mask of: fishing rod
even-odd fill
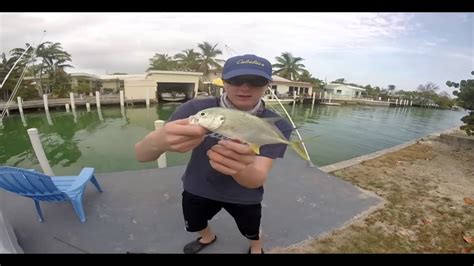
[[[300,140],[305,152],[305,153],[309,160],[308,162],[311,167],[315,167],[315,166],[312,162],[308,152],[301,135],[299,132],[299,131],[296,126],[291,117],[284,106],[281,102],[280,100],[271,88],[270,86],[267,86],[267,88],[271,93],[272,95],[277,101],[282,108],[292,125],[296,132],[299,139]],[[292,103],[295,104],[296,104],[296,102]]]
[[[22,72],[12,92],[12,93],[0,115],[0,125],[2,122],[4,117],[8,110],[9,105],[10,105],[14,98],[16,94],[25,75],[26,74],[27,66],[30,62],[27,62],[24,67]],[[31,58],[30,59],[31,61]],[[13,71],[13,68],[12,69]]]
[[[27,62],[13,91],[12,90],[12,94],[6,104],[0,116],[0,124],[2,124],[3,117],[4,117],[7,111],[9,106],[14,98],[18,90],[19,86],[19,85],[22,81],[26,72],[27,67],[29,62]],[[13,71],[18,63],[22,58],[28,51],[28,50],[33,46],[28,43],[27,42],[28,47],[25,50],[16,61],[10,70],[5,77],[0,85],[0,89],[2,89],[9,76]],[[40,40],[39,42],[40,44],[46,34],[46,30],[43,30],[43,35]],[[32,56],[30,58],[31,62],[33,62],[34,55],[32,52]]]
[[[16,61],[10,70],[5,77],[3,81],[0,85],[0,89],[4,88],[3,87],[3,86],[11,73],[12,73],[14,69],[17,64],[31,47],[32,47],[29,43],[27,48]]]

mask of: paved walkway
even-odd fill
[[[19,242],[25,253],[124,253],[128,251],[140,253],[181,253],[184,244],[196,238],[196,234],[185,232],[181,210],[181,176],[185,167],[168,167],[170,168],[110,173],[100,173],[96,175],[104,190],[103,194],[98,192],[89,184],[84,195],[85,212],[88,219],[86,223],[81,224],[69,203],[41,203],[45,222],[40,224],[37,220],[33,201],[4,191],[0,191],[0,207],[13,227]],[[339,228],[353,219],[381,203],[381,199],[370,193],[366,193],[351,184],[318,169],[310,167],[289,150],[285,159],[277,160],[265,187],[263,207],[262,229],[265,249],[290,246]],[[217,242],[203,251],[203,253],[245,253],[248,249],[248,242],[239,232],[232,218],[223,209],[210,223],[218,237]]]

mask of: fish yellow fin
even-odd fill
[[[300,157],[301,156],[304,160],[309,161],[310,161],[310,159],[307,154],[306,154],[303,146],[301,141],[290,141],[289,143],[290,147],[294,149]]]
[[[256,144],[249,144],[250,147],[255,154],[259,155],[260,153],[260,145]]]

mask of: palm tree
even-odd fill
[[[204,76],[207,76],[212,68],[220,69],[223,67],[218,63],[219,59],[214,58],[218,55],[222,55],[222,51],[216,48],[218,44],[213,45],[207,42],[202,42],[204,43],[198,43],[198,46],[201,50],[201,56],[199,60],[200,64],[198,68],[198,71],[203,72]]]
[[[147,70],[147,71],[152,70],[168,70],[172,71],[177,69],[177,62],[173,60],[173,58],[167,54],[160,54],[156,53],[153,57],[149,59],[150,65],[150,66]]]
[[[7,57],[5,53],[1,53],[0,72],[0,84],[2,83],[7,74],[11,69],[15,61],[13,57],[7,58]],[[8,88],[13,88],[14,84],[15,84],[14,79],[12,74],[7,81],[5,83],[2,88],[0,88],[2,92],[4,100],[8,100],[9,96],[9,91],[11,91],[6,89]]]
[[[283,52],[280,56],[275,57],[275,58],[278,63],[272,65],[272,67],[277,68],[279,68],[272,73],[283,77],[287,79],[293,80],[297,80],[300,76],[304,70],[304,65],[300,63],[300,62],[304,60],[303,58],[299,57],[294,57],[291,53],[287,52]]]
[[[41,61],[37,65],[33,65],[30,70],[35,78],[38,88],[39,94],[42,95],[43,93],[43,85],[42,80],[44,74],[49,74],[48,79],[54,83],[56,78],[55,76],[58,72],[57,69],[63,70],[68,67],[74,67],[67,63],[72,61],[70,54],[63,50],[61,43],[57,42],[53,43],[49,41],[47,41],[38,45],[37,49],[32,49],[27,52],[30,57],[26,56],[22,65],[26,64],[27,60],[31,59],[31,56],[34,56],[33,61],[37,60]],[[10,51],[12,56],[16,59],[26,50],[22,48],[15,48]],[[39,73],[39,79],[37,76]]]
[[[198,71],[198,70],[200,66],[200,54],[196,52],[194,52],[194,49],[186,49],[181,53],[179,53],[174,56],[175,57],[173,58],[178,60],[178,68],[179,70],[188,71]]]
[[[18,63],[17,66],[18,68],[22,68],[26,66],[26,65],[30,60],[34,54],[34,47],[30,47],[27,53],[24,54],[22,58]],[[12,60],[17,61],[22,55],[25,51],[25,49],[21,48],[15,48],[11,50],[10,49],[10,53]],[[24,45],[28,48],[30,45],[27,43]]]
[[[38,70],[40,76],[38,81],[39,85],[40,94],[44,93],[42,81],[43,74],[49,74],[48,78],[54,83],[55,79],[55,74],[57,73],[56,68],[60,68],[63,69],[67,67],[73,67],[65,62],[71,61],[71,55],[63,50],[59,42],[53,43],[48,41],[40,44],[37,48],[35,54],[37,58],[41,60],[41,62],[39,65],[39,72]]]
[[[8,100],[16,85],[24,69],[26,63],[26,59],[22,59],[22,60],[18,62],[14,69],[0,90],[2,92],[4,100]],[[18,56],[14,56],[7,58],[6,54],[2,52],[1,56],[0,69],[0,83],[2,82],[17,60],[18,60]],[[23,79],[23,82],[19,84],[20,86],[15,96],[20,96],[25,99],[26,98],[34,98],[36,94],[35,88],[30,82],[25,82]]]

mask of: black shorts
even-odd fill
[[[195,232],[200,231],[206,228],[209,220],[210,220],[223,208],[233,217],[241,234],[251,240],[259,240],[259,236],[261,217],[261,204],[253,204],[249,205],[245,204],[239,204],[217,201],[201,197],[190,193],[186,191],[183,191],[182,196],[182,206],[186,230],[190,232]]]

